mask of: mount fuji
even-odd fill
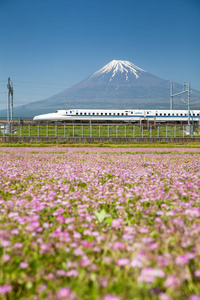
[[[86,79],[75,85],[49,98],[18,107],[14,108],[14,116],[19,117],[32,117],[35,115],[51,112],[60,109],[78,108],[119,109],[125,109],[129,108],[136,109],[140,108],[153,109],[168,109],[170,101],[170,80],[166,80],[158,77],[138,67],[129,61],[113,60],[102,68]],[[200,109],[200,92],[194,91],[193,89],[191,96],[191,109]],[[175,103],[174,108],[179,109],[188,109],[181,99],[177,99],[177,103]],[[183,84],[175,83],[174,93],[181,92],[183,89]]]

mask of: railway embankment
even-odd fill
[[[158,143],[162,142],[169,143],[178,143],[182,144],[195,143],[199,143],[200,146],[200,137],[167,137],[169,138],[161,137],[137,137],[133,138],[129,137],[78,137],[33,137],[5,136],[0,136],[0,143],[61,143],[65,144],[69,143],[78,143],[99,144],[103,143],[112,144],[120,144],[149,143]]]

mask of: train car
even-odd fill
[[[160,122],[188,122],[188,110],[146,110],[140,109],[136,110],[130,109],[125,110],[99,109],[69,109],[67,110],[58,110],[52,113],[45,114],[36,116],[32,119],[35,121],[47,121],[51,122],[66,121],[94,121],[98,122],[102,121],[107,122],[111,121],[122,122],[132,122],[132,123],[145,120]],[[194,122],[200,122],[200,110],[190,110],[190,114],[189,119]]]

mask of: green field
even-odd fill
[[[192,135],[186,135],[186,126],[180,125],[159,125],[155,127],[151,126],[147,127],[135,125],[124,125],[126,124],[118,125],[91,125],[86,124],[82,125],[78,124],[63,125],[43,125],[33,125],[13,126],[11,134],[8,134],[1,130],[1,136],[4,135],[18,136],[23,137],[27,136],[32,137],[96,137],[146,137],[189,137]],[[200,136],[197,126],[192,134],[194,137]]]

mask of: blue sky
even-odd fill
[[[200,0],[86,0],[0,0],[0,109],[5,108],[7,99],[6,90],[7,79],[9,75],[14,85],[14,105],[16,106],[46,98],[55,94],[83,80],[114,59],[127,60],[149,72],[165,79],[170,79],[182,83],[186,81],[191,83],[191,87],[200,91]]]

